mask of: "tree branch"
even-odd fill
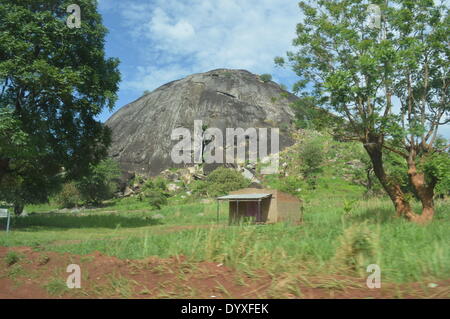
[[[409,155],[398,150],[385,144],[384,142],[382,146],[383,147],[386,149],[399,155],[406,159],[410,156]]]

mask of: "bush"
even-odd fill
[[[224,195],[231,191],[232,191],[247,187],[251,183],[238,172],[233,169],[229,169],[224,167],[219,167],[208,175],[206,180],[207,192],[209,196],[214,197]]]
[[[322,172],[321,167],[325,159],[325,153],[323,150],[323,144],[318,138],[309,140],[302,145],[300,151],[300,155],[302,162],[302,173],[308,184],[312,189],[315,189],[317,181],[317,175]]]
[[[200,180],[194,180],[189,184],[189,188],[194,196],[195,197],[203,197],[208,195],[208,185],[206,181]]]
[[[91,167],[91,173],[80,180],[78,184],[78,188],[81,194],[83,200],[89,203],[98,204],[102,201],[112,198],[117,185],[116,181],[120,175],[120,170],[118,165],[113,159],[105,159],[97,165]]]
[[[157,189],[151,189],[153,190],[149,190],[145,191],[144,195],[147,200],[151,206],[159,210],[162,206],[167,204],[167,195],[163,192]]]
[[[264,74],[260,75],[261,82],[262,80],[265,83],[270,82],[272,79],[272,75],[268,74]]]
[[[167,186],[167,182],[163,177],[158,177],[153,180],[151,179],[147,180],[143,187],[142,191],[139,195],[139,199],[142,201],[145,198],[153,208],[160,209],[162,206],[167,204],[167,198],[170,194],[166,193]]]
[[[63,184],[61,191],[54,197],[54,201],[60,209],[61,208],[72,208],[77,206],[81,200],[81,195],[78,189],[77,190],[77,186],[74,182],[71,182]]]
[[[167,189],[167,180],[161,177],[157,177],[153,182],[155,188],[162,190],[162,191],[166,191]]]
[[[304,183],[301,179],[296,176],[291,175],[281,179],[277,188],[281,191],[284,192],[297,196],[299,195],[302,189],[304,189]]]

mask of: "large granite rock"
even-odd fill
[[[272,81],[264,82],[256,75],[244,70],[219,69],[204,73],[191,75],[183,79],[168,83],[118,110],[106,123],[112,130],[113,143],[109,154],[119,162],[123,170],[130,171],[149,176],[153,176],[170,167],[179,167],[184,165],[175,165],[170,158],[171,151],[176,142],[171,140],[171,131],[178,127],[184,127],[190,129],[193,135],[194,120],[202,120],[205,126],[219,128],[225,133],[225,128],[268,128],[275,127],[280,128],[280,150],[293,143],[288,130],[295,116],[289,106],[298,97],[283,90],[279,85]]]

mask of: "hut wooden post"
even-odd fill
[[[261,200],[258,200],[258,207],[257,218],[257,222],[261,222],[262,221],[261,210]]]
[[[219,200],[217,200],[217,224],[219,224],[219,214],[220,204]]]

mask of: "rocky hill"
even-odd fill
[[[172,162],[170,155],[173,146],[176,142],[171,140],[171,133],[173,129],[180,127],[188,128],[193,132],[194,120],[202,120],[205,126],[219,128],[225,133],[225,128],[268,128],[275,127],[280,128],[280,150],[293,143],[289,131],[294,115],[288,104],[295,101],[297,97],[282,89],[277,83],[270,81],[263,81],[259,76],[244,70],[217,69],[204,73],[191,75],[183,79],[168,83],[120,109],[105,123],[111,128],[113,141],[110,151],[110,155],[119,162],[123,170],[149,176],[153,176],[168,168],[179,167]]]

